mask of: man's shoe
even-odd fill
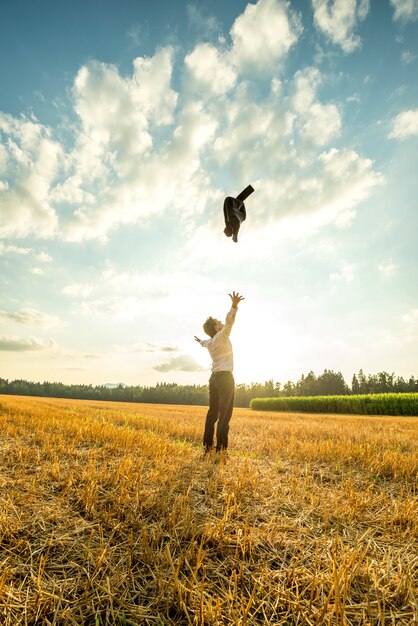
[[[226,462],[228,458],[228,454],[226,449],[221,449],[216,451],[216,462],[220,463],[224,463]]]
[[[200,460],[213,460],[215,456],[215,453],[214,448],[205,448],[200,458],[202,459]]]

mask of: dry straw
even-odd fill
[[[418,418],[406,418],[279,414],[237,409],[232,420],[231,449],[228,458],[200,460],[201,436],[206,408],[105,403],[1,396],[0,401],[0,624],[5,626],[56,625],[251,625],[411,626],[418,623],[417,598],[418,559],[417,440]]]

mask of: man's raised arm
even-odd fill
[[[230,296],[232,304],[231,308],[226,317],[225,324],[223,331],[225,334],[229,335],[231,331],[233,324],[235,320],[235,316],[238,308],[238,304],[245,298],[237,292],[233,291],[232,294],[227,294]]]

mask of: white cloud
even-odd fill
[[[15,336],[2,336],[0,339],[0,351],[20,352],[33,351],[56,350],[56,343],[52,340],[45,340],[33,337],[28,339],[22,338]]]
[[[348,97],[347,98],[347,102],[352,103],[360,103],[361,99],[359,94],[356,93]]]
[[[187,17],[190,24],[194,28],[200,33],[206,37],[210,34],[221,31],[221,25],[219,21],[214,15],[206,16],[202,13],[201,8],[189,3],[187,6]]]
[[[72,283],[63,287],[62,292],[63,294],[71,297],[80,298],[85,298],[89,296],[94,290],[94,286],[89,284],[76,283]]]
[[[293,109],[295,113],[294,123],[294,127],[298,128],[301,138],[310,142],[317,146],[324,146],[339,135],[341,127],[341,117],[338,109],[335,104],[322,104],[316,100],[316,91],[322,80],[320,72],[315,68],[308,68],[296,73],[294,81],[294,91],[292,99]]]
[[[226,93],[235,85],[237,78],[237,72],[231,61],[229,53],[223,53],[214,46],[207,43],[196,45],[194,51],[185,57],[185,66],[188,70],[194,87],[203,91],[218,95]]]
[[[340,45],[344,52],[348,53],[352,52],[360,47],[361,43],[360,37],[353,32],[358,22],[365,19],[369,11],[369,0],[312,0],[312,4],[314,12],[314,20],[316,27],[336,45]]]
[[[312,156],[289,152],[285,167],[277,160],[276,167],[267,168],[263,179],[259,181],[250,176],[244,178],[253,184],[255,192],[247,202],[247,220],[243,223],[240,233],[240,258],[242,262],[262,259],[267,263],[268,256],[275,251],[282,240],[303,239],[311,236],[329,223],[341,228],[349,227],[355,217],[358,205],[370,195],[374,187],[383,183],[383,176],[374,170],[372,161],[350,150],[332,148]],[[197,229],[187,251],[188,263],[204,262],[206,266],[218,267],[235,261],[236,255],[232,245],[227,245],[219,236],[222,225],[218,215],[214,215],[213,219],[207,226]],[[269,156],[266,149],[265,160]]]
[[[306,167],[303,181],[293,195],[289,197],[288,213],[303,216],[307,228],[312,219],[311,227],[316,228],[323,224],[334,222],[338,225],[343,226],[349,224],[355,213],[356,206],[368,196],[373,187],[383,182],[383,177],[373,170],[371,161],[360,156],[355,152],[350,150],[338,150],[334,148],[321,154],[311,167]]]
[[[417,57],[417,55],[409,50],[404,50],[401,55],[401,59],[402,63],[406,65],[411,63],[415,61]]]
[[[73,91],[75,102],[75,108],[81,123],[81,129],[76,150],[72,157],[75,175],[93,180],[113,173],[119,175],[129,175],[138,168],[140,158],[152,148],[152,138],[149,125],[161,126],[171,123],[174,109],[177,102],[177,95],[170,87],[173,58],[173,51],[170,47],[159,50],[152,58],[134,58],[132,76],[124,78],[115,66],[94,61],[80,69],[74,83]]]
[[[0,130],[7,139],[2,147],[2,152],[7,151],[7,175],[14,180],[13,188],[8,185],[0,187],[0,237],[23,237],[31,233],[41,237],[52,236],[56,231],[58,220],[56,213],[50,202],[49,195],[62,165],[63,153],[60,145],[52,140],[50,130],[35,121],[24,118],[18,119],[0,112]]]
[[[261,102],[252,101],[251,92],[244,87],[238,90],[234,100],[223,105],[224,118],[218,116],[220,127],[214,146],[214,155],[223,171],[238,181],[235,191],[251,182],[257,191],[247,202],[247,219],[251,221],[252,232],[260,230],[265,244],[260,244],[265,253],[267,240],[273,244],[276,238],[299,233],[302,237],[327,223],[334,222],[342,226],[349,224],[355,214],[356,206],[368,196],[374,186],[383,182],[383,177],[373,169],[372,161],[351,150],[324,147],[339,136],[342,124],[341,116],[336,104],[319,102],[317,91],[323,77],[315,67],[297,73],[288,86],[273,79],[270,95]],[[219,230],[218,213],[210,225]],[[202,240],[199,245],[207,247]],[[208,233],[202,233],[203,240]]]
[[[33,147],[45,142],[45,152],[56,155],[55,162],[44,159],[46,173],[39,173],[43,181],[44,205],[49,211],[50,229],[44,228],[34,199],[30,197],[27,210],[20,208],[21,220],[13,228],[22,235],[32,232],[42,236],[54,233],[57,237],[75,242],[91,239],[105,240],[111,230],[126,224],[148,225],[150,221],[166,214],[173,216],[186,232],[195,232],[199,221],[217,229],[224,194],[237,192],[250,182],[257,185],[257,193],[250,205],[259,229],[279,224],[280,232],[306,232],[330,221],[348,225],[354,214],[355,207],[382,178],[373,170],[373,164],[354,152],[332,150],[333,143],[341,134],[342,120],[338,103],[320,100],[318,93],[323,77],[318,69],[309,67],[283,83],[277,77],[277,68],[302,31],[299,18],[283,0],[259,0],[258,4],[249,4],[232,26],[230,47],[220,39],[218,45],[199,44],[184,59],[183,92],[177,95],[171,85],[175,56],[170,46],[157,51],[153,57],[134,59],[132,75],[122,76],[117,67],[95,61],[83,66],[76,76],[72,93],[79,124],[74,127],[74,149],[67,153],[53,141],[51,131],[32,121],[24,124],[8,116],[4,118],[9,138],[19,129],[20,142],[7,143],[6,169],[12,179],[11,163],[18,163],[20,168],[36,168]],[[252,71],[266,78],[261,70],[274,72],[269,91],[261,97],[249,78]],[[74,298],[91,296],[83,285],[66,285],[64,293]],[[368,5],[364,2],[355,6],[358,20],[367,13]],[[16,175],[14,186],[5,195],[19,193],[19,179]],[[57,212],[62,219],[58,229]],[[46,263],[47,255],[37,259]]]
[[[418,19],[418,0],[390,0],[395,10],[394,15],[394,20],[402,20],[406,21]]]
[[[173,62],[173,50],[170,46],[160,50],[151,58],[147,58],[137,57],[134,61],[134,71],[132,91],[133,91],[133,100],[137,108],[145,114],[150,123],[160,126],[172,123],[174,110],[177,104],[178,94],[170,88],[172,74]]]
[[[53,260],[51,256],[45,252],[42,251],[42,252],[36,254],[35,257],[38,261],[46,263],[52,262]]]
[[[134,23],[127,32],[127,37],[129,41],[132,48],[137,48],[141,46],[146,38],[147,38],[148,32],[143,23]]]
[[[284,85],[276,79],[272,79],[270,95],[260,102],[255,102],[246,83],[241,85],[232,101],[225,103],[218,116],[220,128],[214,143],[214,156],[223,168],[231,168],[234,177],[242,186],[260,179],[260,186],[265,192],[270,186],[271,180],[275,194],[279,188],[279,200],[282,207],[289,206],[289,194],[294,194],[296,186],[306,184],[306,176],[302,170],[311,163],[317,149],[327,145],[340,134],[341,118],[338,108],[335,104],[324,104],[317,99],[317,90],[322,80],[320,72],[314,68],[309,68],[297,73],[289,85]],[[271,200],[267,211],[272,219]]]
[[[389,278],[393,276],[395,272],[396,268],[396,266],[391,258],[385,262],[378,265],[378,269],[384,278]]]
[[[209,188],[206,176],[200,167],[200,154],[213,135],[217,125],[216,120],[205,111],[202,102],[185,102],[178,114],[175,127],[170,130],[167,140],[153,147],[151,140],[146,143],[148,147],[142,154],[139,146],[135,144],[138,154],[133,154],[131,149],[125,145],[115,157],[118,164],[116,170],[111,168],[109,158],[101,174],[103,180],[100,189],[88,199],[88,204],[76,209],[72,219],[64,226],[64,238],[75,241],[88,238],[105,238],[109,230],[120,224],[146,222],[151,216],[163,213],[168,208],[176,211],[183,220],[204,206],[204,196]],[[169,77],[168,68],[161,62],[153,64],[137,59],[135,63],[135,80],[144,77],[148,90],[136,99],[140,111],[145,111],[148,115],[147,119],[159,120],[159,124],[170,122],[168,102],[173,106],[176,99],[166,83]],[[161,71],[161,79],[170,94],[164,98],[161,86],[155,88],[151,79],[154,70],[159,68],[162,63],[167,72]],[[123,123],[128,137],[131,133],[131,128],[139,126],[128,112]],[[112,135],[112,129],[107,129],[105,119],[98,136]],[[111,68],[112,80],[115,84],[115,100],[120,81]],[[77,186],[83,179],[83,173],[76,181]],[[103,151],[98,161],[103,165]],[[169,58],[167,54],[163,57],[166,64]]]
[[[174,268],[170,271],[135,272],[121,271],[116,268],[110,263],[104,268],[93,282],[68,285],[62,292],[72,298],[73,310],[80,316],[87,318],[95,318],[106,321],[110,320],[131,321],[150,317],[156,319],[169,313],[171,317],[179,320],[190,315],[190,300],[179,298],[179,294],[204,292],[207,300],[218,291],[218,285],[204,276],[195,275],[190,273],[190,263],[185,262],[182,267]],[[146,344],[142,341],[138,345],[138,349],[151,350],[151,344]]]
[[[63,238],[74,241],[91,238],[105,238],[109,230],[121,224],[145,222],[152,216],[161,213],[168,208],[181,211],[180,215],[186,216],[188,210],[196,211],[196,197],[203,191],[199,188],[199,181],[205,186],[205,175],[199,171],[200,161],[199,154],[215,130],[217,122],[207,114],[199,102],[184,102],[180,111],[176,109],[178,95],[170,87],[173,64],[173,49],[167,48],[158,51],[151,59],[138,58],[134,60],[132,77],[122,77],[116,67],[95,62],[81,68],[76,78],[73,93],[81,125],[75,149],[68,159],[67,176],[54,192],[54,201],[58,203],[71,203],[74,210],[72,217],[62,226]],[[154,143],[155,128],[169,126],[164,139]]]
[[[58,318],[54,315],[49,315],[30,307],[28,308],[23,308],[19,311],[15,312],[8,312],[0,309],[0,319],[15,322],[26,325],[30,325],[48,327],[55,325],[58,321]]]
[[[163,352],[179,352],[180,348],[176,346],[168,345],[164,345],[156,344],[152,342],[147,342],[145,343],[138,343],[133,346],[135,351],[142,352],[158,352],[156,353]]]
[[[403,316],[402,315],[402,319],[404,323],[418,326],[418,309],[413,309],[407,313]]]
[[[350,283],[353,281],[355,273],[355,268],[354,264],[345,262],[341,266],[336,272],[331,273],[329,278],[331,283],[346,283],[344,284]]]
[[[412,110],[407,110],[400,113],[392,120],[392,129],[389,135],[389,138],[398,139],[404,139],[418,135],[418,109],[410,109]]]
[[[326,145],[340,133],[341,123],[340,115],[337,107],[333,104],[323,105],[319,103],[314,103],[310,109],[306,120],[301,130],[302,137],[312,142],[318,146]]]
[[[231,29],[231,34],[233,45],[231,53],[235,63],[242,72],[250,71],[265,72],[271,72],[276,70],[291,48],[296,42],[302,31],[302,26],[299,16],[289,8],[289,3],[282,0],[260,0],[255,4],[248,3],[243,13],[235,21]]]
[[[43,273],[45,273],[43,269],[39,267],[34,267],[30,269],[30,272],[35,275],[39,275],[40,276],[45,274]]]
[[[31,250],[33,249],[18,246],[11,244],[4,244],[4,243],[0,241],[0,256],[11,254],[26,255],[33,251]]]
[[[402,334],[404,341],[408,343],[416,343],[418,339],[418,309],[412,309],[402,316],[402,324],[403,322]]]
[[[154,370],[158,371],[163,373],[173,371],[179,371],[192,372],[203,371],[208,368],[204,368],[197,363],[190,355],[185,354],[177,357],[174,357],[167,362],[159,365],[154,366]]]
[[[0,177],[6,174],[8,166],[8,153],[5,147],[1,144],[0,145]],[[1,185],[0,184],[0,189],[5,188],[7,188],[7,182],[5,181],[0,181]]]
[[[351,216],[351,211],[368,196],[373,187],[383,182],[382,174],[373,171],[373,162],[360,156],[353,150],[338,150],[334,148],[320,155],[319,160],[323,165],[320,184],[318,190],[320,195],[317,199],[321,211],[329,212],[341,219],[340,223],[343,227],[347,211]]]

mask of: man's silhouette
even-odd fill
[[[235,384],[233,374],[233,356],[232,345],[229,337],[239,304],[244,298],[234,291],[230,296],[232,305],[226,317],[225,324],[210,316],[203,325],[203,329],[210,339],[202,340],[195,336],[195,340],[202,346],[207,348],[212,359],[212,372],[209,382],[209,408],[206,419],[203,441],[205,452],[209,452],[213,447],[215,425],[217,421],[216,440],[216,451],[226,450],[228,443],[229,424],[233,410]]]

